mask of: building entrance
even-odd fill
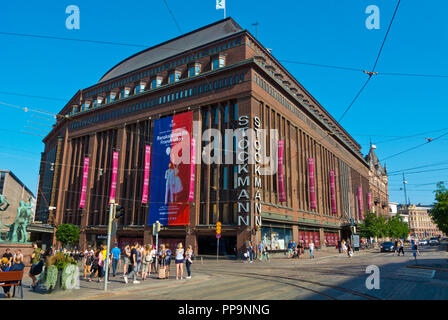
[[[216,255],[217,251],[217,240],[215,236],[198,236],[198,251],[199,255]],[[224,236],[220,238],[219,245],[219,255],[236,255],[237,240],[236,236]]]

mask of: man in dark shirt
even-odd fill
[[[13,256],[9,248],[5,250],[7,251],[3,254],[3,258],[7,258],[9,262],[9,266],[13,265],[12,264],[12,260]]]
[[[126,283],[128,283],[128,276],[133,276],[133,283],[136,284],[140,283],[141,282],[137,281],[136,275],[137,259],[137,249],[138,243],[134,243],[136,244],[132,247],[131,252],[129,259],[130,260],[128,268],[128,274],[124,276],[125,282]]]

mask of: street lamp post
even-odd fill
[[[104,287],[104,291],[107,291],[108,278],[109,270],[109,260],[110,244],[112,227],[112,223],[114,215],[115,203],[114,201],[111,201],[110,206],[109,216],[108,231],[107,240],[106,257],[102,258],[105,259],[105,274]]]

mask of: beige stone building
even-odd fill
[[[36,200],[34,195],[24,183],[12,172],[8,170],[0,170],[0,192],[6,199],[9,204],[8,208],[4,211],[0,211],[0,228],[1,238],[4,239],[10,228],[5,225],[13,223],[17,213],[17,209],[19,208],[21,200],[28,202],[31,196],[31,202],[33,205],[32,216],[34,216],[34,211]],[[4,204],[1,208],[5,208]]]
[[[433,206],[410,205],[406,206],[402,205],[399,210],[399,213],[403,215],[408,215],[409,219],[409,225],[411,232],[415,237],[422,238],[441,236],[443,236],[443,234],[433,222],[429,213]]]

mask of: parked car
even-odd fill
[[[418,241],[418,245],[428,245],[428,241],[426,239],[422,239]]]
[[[438,238],[431,238],[429,242],[429,245],[432,246],[439,245],[440,243]]]
[[[380,252],[393,252],[394,250],[394,243],[390,241],[386,241],[388,242],[383,242],[380,247]]]

